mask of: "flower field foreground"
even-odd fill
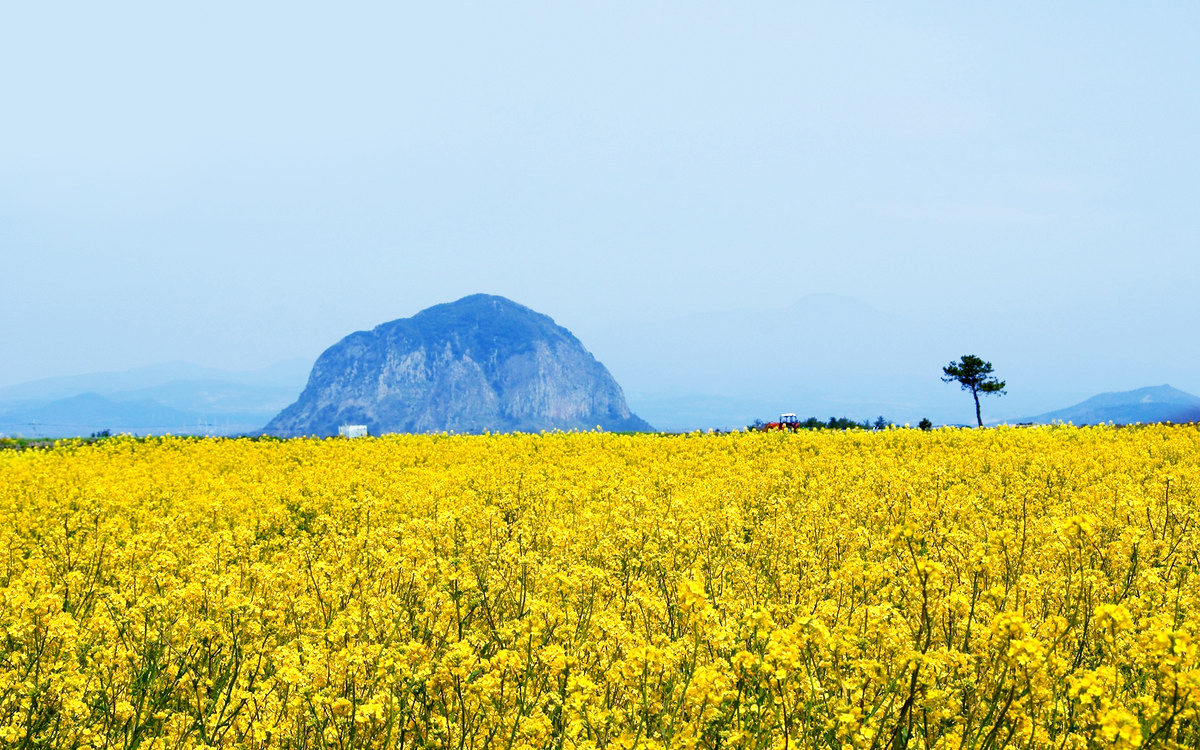
[[[1159,426],[658,436],[587,434],[392,437],[361,440],[114,439],[0,456],[0,747],[478,748],[839,748],[1001,748],[1198,747],[1200,588],[1196,508],[1200,474],[1200,428]]]

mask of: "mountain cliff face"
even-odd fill
[[[347,336],[318,357],[301,397],[267,424],[264,433],[278,436],[335,435],[341,424],[366,424],[370,433],[454,431],[460,433],[588,429],[599,426],[608,431],[650,431],[650,426],[630,412],[622,391],[610,374],[569,331],[555,324],[552,319],[502,297],[475,294],[453,303],[434,306],[413,316]]]

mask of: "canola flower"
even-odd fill
[[[1187,748],[1200,746],[1199,582],[1196,519],[1200,432],[1196,427],[1074,428],[647,436],[584,434],[390,437],[362,440],[109,439],[89,446],[65,441],[51,450],[0,454],[0,748]]]

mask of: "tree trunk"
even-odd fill
[[[980,404],[977,391],[973,390],[972,392],[974,397],[977,420],[979,427],[982,427],[982,422],[980,408]]]

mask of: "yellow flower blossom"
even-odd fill
[[[202,748],[350,747],[677,748],[972,747],[1071,748],[1200,747],[1200,472],[1200,429],[1186,426],[863,432],[622,435],[608,433],[392,436],[356,441],[153,438],[61,443],[47,450],[0,453],[0,746]]]

